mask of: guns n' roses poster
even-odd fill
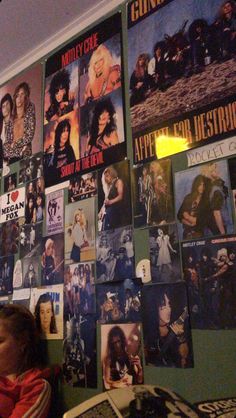
[[[44,165],[47,186],[58,183],[77,173],[90,171],[105,164],[121,160],[126,154],[123,111],[121,44],[121,14],[116,14],[65,46],[65,47],[49,58],[46,64],[46,77],[44,107]]]
[[[203,239],[196,241],[189,241],[182,244],[182,250],[184,278],[187,284],[188,290],[191,325],[195,328],[212,329],[224,329],[235,328],[236,324],[236,313],[235,304],[236,288],[235,284],[236,254],[236,235],[231,235],[223,238]]]
[[[155,157],[155,139],[162,135],[186,138],[190,147],[196,146],[199,142],[217,140],[226,136],[232,135],[236,128],[235,119],[235,109],[236,77],[234,69],[234,60],[236,51],[235,22],[235,1],[211,0],[202,1],[194,0],[164,0],[159,2],[132,1],[128,6],[128,49],[129,59],[128,64],[131,120],[133,135],[134,161],[138,162]]]

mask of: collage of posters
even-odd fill
[[[235,295],[236,242],[235,227],[236,211],[235,136],[235,72],[233,68],[236,50],[236,42],[222,6],[222,0],[199,2],[195,0],[165,0],[141,11],[139,2],[130,1],[127,6],[128,22],[128,63],[133,160],[127,151],[124,100],[124,81],[121,13],[117,13],[71,41],[47,58],[45,65],[45,88],[42,93],[43,65],[36,65],[0,88],[0,157],[1,180],[0,229],[0,296],[3,303],[7,300],[24,304],[33,312],[42,340],[61,340],[63,373],[67,384],[72,387],[95,388],[99,385],[98,370],[105,390],[144,384],[145,367],[193,368],[194,361],[191,329],[236,329]],[[189,149],[197,154],[180,153],[157,159],[154,147],[159,138],[169,136],[188,139]],[[144,278],[137,267],[140,261],[150,263],[150,277]],[[43,117],[41,113],[41,100],[44,104]]]

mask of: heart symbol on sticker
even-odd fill
[[[11,198],[14,203],[17,199],[19,194],[19,191],[15,191],[11,193]]]

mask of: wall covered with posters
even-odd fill
[[[234,1],[210,0],[199,2],[195,0],[150,1],[140,0],[125,5],[48,56],[44,64],[37,63],[0,87],[1,182],[0,233],[2,245],[0,252],[0,292],[1,304],[10,300],[27,305],[35,316],[43,340],[47,340],[50,362],[61,364],[64,376],[63,394],[65,410],[103,390],[143,383],[158,384],[172,388],[192,402],[233,395],[234,377],[236,312],[235,305],[236,240],[235,217],[236,76],[235,69],[236,43],[236,6]],[[174,147],[183,144],[182,152],[175,151]]]

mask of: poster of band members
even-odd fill
[[[45,237],[41,239],[41,277],[43,286],[54,285],[59,284],[64,282],[64,233],[59,233],[61,234],[52,235],[49,237]]]
[[[44,193],[45,187],[44,177],[42,176],[34,180],[27,183],[25,188],[26,192],[25,207],[25,223],[30,224],[42,221],[44,217],[45,197]]]
[[[106,390],[125,387],[135,384],[143,384],[143,372],[141,348],[141,323],[136,323],[124,324],[120,323],[115,325],[101,325],[101,360],[103,376],[103,385]]]
[[[65,207],[65,261],[72,263],[81,262],[95,259],[95,198],[93,197],[88,199],[70,204]]]
[[[193,357],[188,308],[187,293],[185,283],[173,283],[171,284],[157,284],[144,286],[142,295],[143,323],[143,327],[146,364],[161,367],[167,367],[186,368],[193,367]]]
[[[94,283],[95,269],[94,263],[88,262],[89,263],[66,264],[64,274],[64,316],[71,318],[74,316],[90,314],[96,312],[95,301],[95,287]]]
[[[123,112],[123,82],[121,52],[121,14],[117,13],[79,37],[69,43],[46,61],[45,97],[44,102],[44,169],[46,174],[51,173],[51,177],[46,177],[47,186],[58,183],[77,173],[87,172],[112,162],[122,160],[126,154],[126,148]]]
[[[149,225],[156,225],[173,222],[174,220],[174,212],[173,193],[172,180],[171,159],[163,159],[158,161],[153,161],[140,166],[133,169],[132,174],[132,183],[134,222],[134,227],[143,227]]]
[[[98,321],[101,323],[109,323],[130,322],[132,323],[141,321],[141,285],[140,281],[136,280],[126,279],[124,282],[117,284],[112,283],[99,285],[96,286],[96,293],[97,309]]]
[[[131,226],[126,227],[120,228],[112,230],[104,231],[98,233],[97,241],[96,262],[96,282],[99,283],[116,280],[123,280],[127,278],[134,278],[134,256],[133,231]]]
[[[208,236],[222,235],[233,232],[232,213],[230,198],[230,186],[228,174],[228,166],[226,160],[212,162],[191,168],[187,170],[175,173],[175,199],[176,211],[181,239],[185,240]]]
[[[234,69],[234,60],[236,51],[235,8],[235,2],[231,0],[227,3],[223,0],[207,0],[203,2],[196,0],[166,0],[159,2],[132,1],[128,5],[128,69],[130,96],[130,108],[133,139],[134,162],[137,163],[155,157],[155,142],[161,135],[186,138],[190,148],[206,141],[210,142],[234,134],[236,127],[234,115],[235,111],[236,76]]]
[[[41,109],[42,75],[42,68],[41,63],[29,69],[0,87],[0,167],[13,163],[38,152],[41,151]],[[5,169],[4,174],[10,170]]]
[[[182,243],[182,258],[184,278],[187,284],[188,290],[191,325],[195,328],[212,329],[227,329],[236,327],[236,311],[235,307],[236,287],[235,273],[236,271],[236,235],[230,235],[223,238],[202,239],[197,241],[190,241]]]
[[[112,229],[131,224],[132,220],[131,197],[130,180],[129,161],[127,160],[113,165],[110,165],[104,169],[98,171],[98,231],[103,231]]]
[[[5,296],[9,294],[12,294],[13,288],[13,276],[14,260],[14,256],[12,255],[8,255],[10,256],[0,258],[0,296]]]
[[[41,244],[42,236],[43,224],[44,223],[40,222],[35,224],[29,225],[21,225],[19,235],[19,241],[20,257],[21,259],[25,257],[30,258],[36,255],[40,255],[41,253]]]
[[[180,263],[180,256],[179,245],[178,232],[176,224],[167,224],[165,225],[161,225],[158,227],[153,227],[149,229],[149,248],[150,254],[151,272],[152,282],[162,282],[164,283],[180,281],[182,277]]]
[[[64,315],[65,327],[65,338],[63,342],[63,363],[62,368],[65,380],[67,384],[73,387],[96,388],[97,386],[97,370],[96,347],[96,321],[94,315],[88,315],[84,316],[80,314],[71,318]]]
[[[78,174],[74,176],[71,177],[69,181],[68,198],[68,203],[73,203],[73,202],[89,198],[97,195],[97,174],[96,172],[93,172],[89,173],[80,175]]]
[[[58,190],[53,192],[46,194],[46,234],[49,235],[62,232],[64,231],[64,190]]]
[[[61,283],[60,285],[50,286],[38,288],[32,288],[30,295],[30,309],[36,320],[36,324],[39,332],[42,339],[63,339],[63,286]]]

